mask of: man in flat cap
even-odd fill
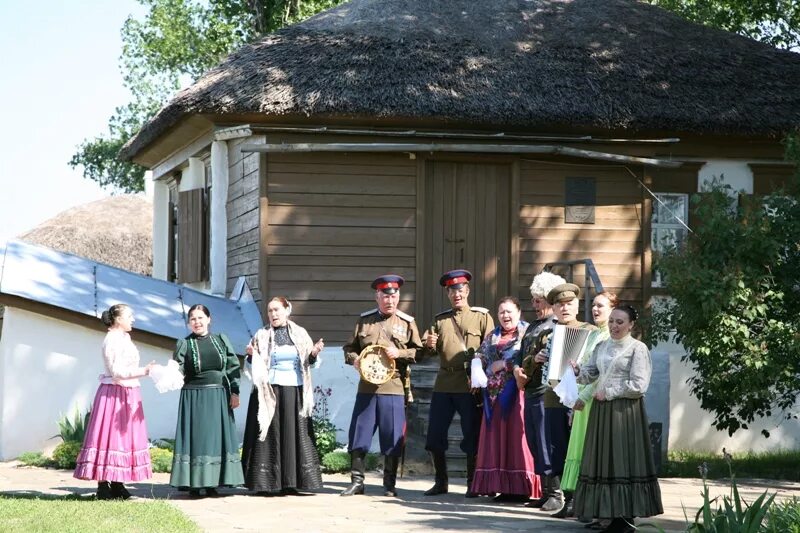
[[[471,272],[464,270],[455,270],[445,273],[440,280],[440,285],[445,286],[452,308],[435,315],[435,325],[424,334],[422,356],[438,355],[440,366],[435,382],[431,399],[426,448],[432,454],[435,471],[435,484],[423,494],[428,496],[448,493],[448,479],[445,453],[448,447],[448,430],[455,413],[459,413],[463,437],[460,447],[467,457],[467,498],[476,496],[470,490],[474,474],[480,428],[481,414],[476,397],[471,390],[469,375],[471,361],[486,335],[494,329],[493,320],[487,309],[480,307],[470,307],[469,302]]]
[[[377,385],[360,379],[349,430],[349,451],[351,455],[351,483],[340,495],[345,496],[364,493],[365,460],[376,426],[379,434],[381,454],[385,456],[383,482],[384,496],[396,496],[396,475],[404,441],[406,420],[405,415],[403,382],[400,374],[396,369],[390,380],[383,384]],[[422,344],[414,318],[398,309],[400,289],[404,282],[402,277],[395,275],[384,275],[374,280],[371,286],[375,291],[376,308],[361,314],[350,341],[343,346],[346,363],[359,367],[359,357],[363,349],[371,345],[385,346],[389,357],[407,364],[413,363]]]
[[[543,476],[543,498],[527,503],[532,507],[540,507],[545,511],[559,511],[564,505],[564,496],[560,486],[560,478],[563,473],[570,433],[569,418],[569,409],[560,403],[559,398],[551,388],[542,384],[542,366],[550,355],[544,350],[552,330],[546,330],[543,334],[524,338],[521,351],[524,358],[519,368],[514,371],[518,384],[526,382],[526,427],[529,406],[528,397],[528,387],[532,387],[531,394],[539,397],[539,401],[531,400],[531,423],[535,426],[528,441],[536,451],[534,458],[536,472]],[[547,303],[552,307],[555,323],[551,322],[551,328],[557,324],[575,328],[596,329],[593,325],[578,321],[576,317],[579,309],[580,287],[570,283],[562,283],[552,288],[547,294]],[[541,468],[537,463],[542,460]]]

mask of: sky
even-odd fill
[[[141,19],[146,10],[133,0],[43,0],[39,2],[0,0],[0,44],[2,71],[0,75],[0,114],[4,120],[0,132],[0,243],[23,233],[69,208],[108,196],[113,191],[103,190],[92,181],[83,177],[80,168],[74,170],[67,164],[81,142],[107,131],[108,120],[116,107],[128,102],[129,95],[123,84],[118,65],[121,48],[120,28],[130,13]]]

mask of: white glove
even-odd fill
[[[471,386],[474,388],[486,388],[488,381],[487,377],[483,369],[482,365],[482,361],[478,358],[473,358],[471,364]]]

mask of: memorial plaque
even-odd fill
[[[595,224],[596,191],[596,178],[572,177],[567,177],[565,181],[565,223]]]

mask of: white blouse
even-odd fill
[[[120,329],[113,329],[108,332],[104,340],[102,349],[105,371],[100,377],[101,384],[115,384],[127,387],[139,387],[138,378],[146,375],[145,368],[139,366],[140,357],[137,349],[128,333]]]
[[[618,398],[640,398],[647,392],[652,372],[652,365],[650,353],[645,344],[627,335],[624,339],[617,340],[610,338],[597,345],[588,362],[580,369],[580,373],[577,379],[578,383],[586,384],[595,382],[595,392],[602,391],[608,401]]]

